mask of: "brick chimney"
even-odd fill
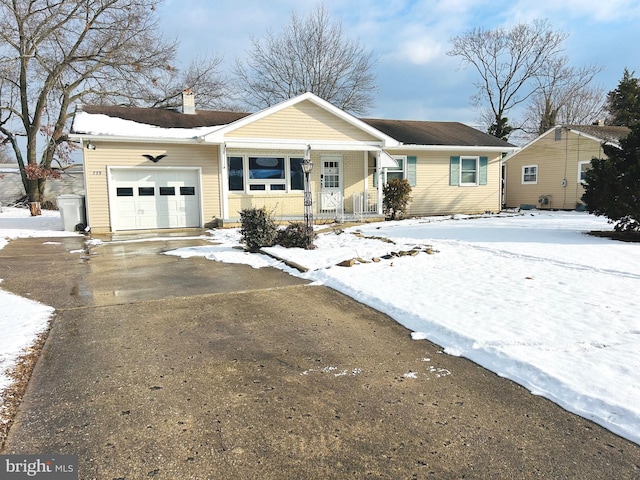
[[[182,114],[195,114],[195,99],[194,93],[188,88],[182,92]]]

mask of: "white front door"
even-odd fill
[[[321,192],[320,209],[323,211],[341,210],[343,198],[342,194],[343,190],[342,185],[342,156],[325,156],[324,154],[321,158]]]

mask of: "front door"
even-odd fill
[[[321,194],[320,207],[322,211],[330,211],[341,210],[343,198],[342,197],[342,156],[322,156],[321,158],[322,165],[321,174]]]

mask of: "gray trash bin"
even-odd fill
[[[77,231],[84,230],[86,226],[86,221],[84,195],[66,194],[57,197],[57,204],[61,218],[64,231]]]

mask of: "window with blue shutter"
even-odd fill
[[[488,157],[466,156],[450,156],[450,185],[455,186],[466,186],[487,185],[488,181]]]

